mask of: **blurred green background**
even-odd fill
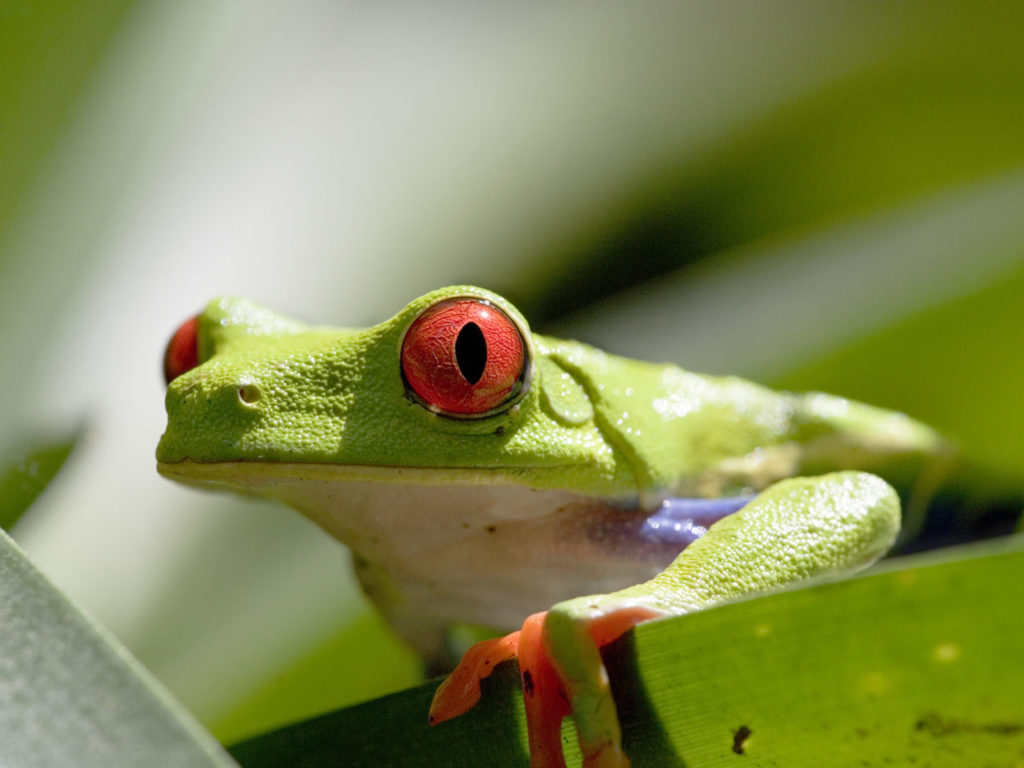
[[[109,628],[217,735],[226,740],[405,686],[418,678],[417,665],[369,612],[350,579],[344,550],[286,509],[176,488],[156,476],[152,451],[162,429],[161,349],[175,325],[218,293],[246,295],[311,321],[352,325],[378,322],[427,289],[458,282],[479,283],[509,296],[543,332],[579,337],[614,351],[801,389],[823,389],[904,410],[941,428],[979,461],[1019,476],[1024,266],[1024,61],[1018,49],[1024,9],[1017,4],[827,2],[590,4],[445,4],[402,8],[335,2],[13,2],[0,6],[0,439],[8,462],[82,432],[68,465],[13,533],[52,580]]]

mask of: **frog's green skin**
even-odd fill
[[[611,702],[579,629],[590,619],[625,605],[644,605],[660,613],[681,613],[811,576],[841,573],[870,563],[891,545],[899,524],[899,504],[890,488],[871,475],[849,473],[778,483],[784,478],[855,468],[887,475],[915,472],[947,451],[936,432],[900,414],[821,394],[778,393],[737,378],[706,376],[607,354],[584,344],[530,334],[526,320],[505,299],[479,288],[459,286],[427,293],[378,326],[360,330],[308,327],[244,299],[219,298],[199,316],[199,366],[172,381],[165,397],[169,423],[157,450],[160,473],[184,483],[277,498],[302,512],[352,548],[364,588],[397,630],[427,656],[441,654],[444,629],[455,621],[512,628],[530,613],[566,600],[552,611],[548,645],[579,689],[575,695]],[[533,368],[526,394],[510,409],[478,420],[438,416],[407,395],[398,360],[404,332],[424,309],[453,296],[479,297],[501,308],[521,329]],[[672,564],[639,556],[623,541],[596,534],[595,519],[653,510],[664,496],[731,496],[767,490],[753,504],[717,525]],[[584,723],[599,731],[608,726],[608,716],[595,716]],[[621,591],[615,594],[570,601],[578,595]]]

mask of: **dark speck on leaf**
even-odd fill
[[[522,673],[522,682],[524,695],[529,696],[533,696],[533,685],[532,676],[530,672],[527,670]]]
[[[741,755],[745,753],[745,743],[752,733],[751,729],[744,725],[736,730],[733,736],[732,752]]]
[[[932,735],[941,737],[953,734],[972,733],[984,733],[1007,736],[1016,736],[1024,732],[1024,723],[1014,722],[979,722],[946,718],[936,713],[927,713],[913,725],[915,730],[927,732]]]
[[[495,525],[490,525],[485,528],[485,529],[487,533],[495,533],[497,529]]]

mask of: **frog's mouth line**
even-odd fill
[[[287,482],[354,482],[427,486],[478,486],[525,485],[522,479],[522,472],[529,469],[487,468],[415,467],[289,462],[266,462],[239,460],[216,462],[200,462],[188,459],[175,462],[157,461],[157,469],[161,475],[178,482],[203,487],[255,488]]]

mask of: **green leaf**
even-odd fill
[[[796,390],[812,387],[903,410],[935,426],[954,439],[973,460],[1020,478],[1024,449],[1017,426],[1024,422],[1024,402],[1016,386],[1024,373],[1024,357],[1013,347],[1024,324],[1024,304],[1019,299],[1024,286],[1024,266],[1004,273],[1000,279],[960,297],[923,310],[902,321],[836,347],[771,383]],[[1019,241],[1012,246],[1024,259],[1024,245]]]
[[[0,532],[0,751],[0,763],[21,768],[140,766],[233,766],[216,743],[112,637],[81,613],[43,577],[6,534]]]
[[[770,595],[675,619],[643,625],[606,649],[605,656],[621,717],[626,747],[638,766],[842,766],[911,765],[947,766],[1016,764],[1024,750],[1024,665],[1020,661],[1020,606],[1024,597],[1024,536],[896,560],[859,578]],[[348,765],[460,766],[465,765],[526,766],[518,678],[512,665],[504,665],[485,683],[483,701],[469,714],[432,729],[424,719],[436,683],[327,715],[244,742],[230,750],[246,767]],[[568,724],[564,733],[570,766],[579,763]]]
[[[0,529],[10,531],[35,500],[45,489],[61,468],[74,447],[77,437],[70,440],[44,446],[33,450],[19,460],[13,461],[0,478]]]
[[[19,208],[20,198],[29,192],[33,176],[44,165],[47,153],[59,142],[61,130],[69,120],[106,48],[134,4],[133,0],[99,0],[85,4],[68,0],[19,0],[0,5],[0,163],[5,172],[0,177],[0,233],[13,220]],[[6,254],[0,249],[0,264]]]
[[[281,670],[270,680],[250,693],[241,703],[219,720],[207,724],[213,734],[224,742],[232,742],[278,726],[282,723],[304,720],[314,715],[347,706],[402,689],[422,680],[422,662],[387,626],[379,613],[368,610],[287,669]]]
[[[427,725],[427,714],[433,694],[440,680],[431,681],[419,687],[335,712],[244,741],[229,750],[239,763],[249,768],[337,766],[342,760],[346,766],[372,766],[391,765],[458,768],[486,765],[496,768],[528,765],[525,729],[517,669],[511,664],[502,664],[483,685],[485,696],[479,705],[461,717],[434,728]]]

